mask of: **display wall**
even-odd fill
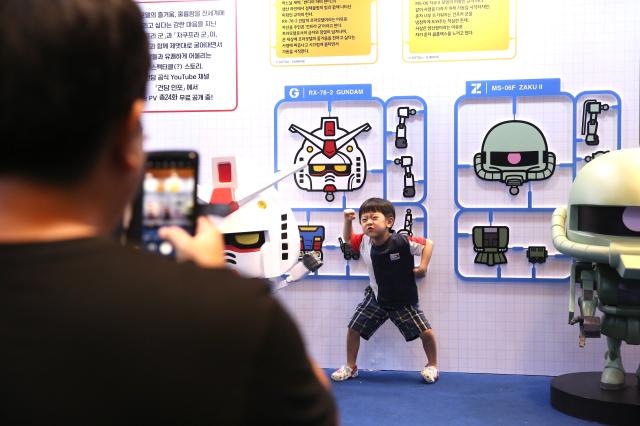
[[[147,149],[196,149],[201,155],[200,183],[211,183],[210,157],[236,156],[239,194],[284,167],[314,158],[324,141],[345,136],[336,146],[342,178],[326,183],[324,174],[307,181],[297,174],[277,185],[281,196],[293,208],[299,225],[323,226],[323,267],[313,276],[280,289],[276,293],[297,320],[310,352],[323,367],[337,367],[345,362],[346,326],[367,285],[366,268],[357,260],[345,260],[339,241],[343,207],[356,208],[369,196],[383,196],[396,205],[396,229],[403,229],[410,217],[411,232],[432,238],[435,248],[426,278],[418,280],[421,305],[437,334],[439,367],[444,371],[556,375],[572,371],[601,370],[606,341],[590,339],[582,350],[578,346],[578,328],[567,325],[569,258],[554,250],[550,235],[551,211],[566,202],[570,184],[582,165],[606,151],[639,146],[640,98],[640,3],[633,0],[604,2],[593,0],[543,1],[513,0],[360,0],[209,0],[173,2],[138,2],[144,11],[154,59],[144,120]],[[360,349],[359,368],[418,370],[426,363],[420,341],[406,343],[393,324],[387,323]],[[491,155],[504,141],[501,131],[523,152],[534,152],[539,163],[535,173],[513,175],[513,164],[529,161],[523,156],[500,159]],[[640,363],[640,348],[623,345],[623,359],[630,372]],[[479,255],[493,234],[497,235],[501,255]],[[481,157],[507,162],[508,168],[485,170],[479,165]]]

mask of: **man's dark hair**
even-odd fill
[[[111,132],[126,116],[135,99],[144,97],[150,61],[147,40],[140,10],[132,0],[0,0],[0,127],[2,134],[0,141],[0,177],[15,176],[56,184],[77,182],[89,172],[110,139]]]
[[[383,214],[386,218],[391,217],[395,218],[395,211],[394,207],[392,203],[386,200],[379,198],[369,198],[363,202],[359,210],[359,220],[364,213],[375,212],[379,212]]]

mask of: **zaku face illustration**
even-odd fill
[[[278,173],[266,182],[262,182],[259,188],[236,202],[234,192],[236,187],[235,160],[231,157],[213,158],[213,173],[214,189],[208,206],[213,214],[224,217],[218,226],[224,237],[225,243],[225,259],[228,266],[249,277],[274,278],[287,274],[286,283],[296,281],[310,272],[318,269],[323,263],[311,255],[305,256],[299,263],[300,235],[295,217],[291,209],[281,201],[276,190],[271,186],[296,171],[296,168]]]
[[[520,186],[529,181],[543,180],[548,178],[554,173],[556,161],[555,155],[548,151],[547,142],[542,132],[534,125],[528,122],[517,120],[512,120],[499,123],[490,129],[483,140],[482,151],[474,156],[474,169],[476,174],[480,179],[492,181],[501,181],[510,187],[509,191],[511,195],[518,195]]]
[[[552,221],[552,234],[554,246],[561,252],[575,258],[571,273],[569,311],[569,324],[580,324],[579,346],[584,346],[586,337],[600,337],[600,333],[607,336],[608,350],[605,356],[606,361],[600,384],[603,389],[620,389],[624,384],[624,370],[621,360],[620,348],[622,340],[635,345],[640,344],[640,235],[640,149],[627,149],[602,155],[591,161],[581,169],[571,187],[568,207],[561,207],[555,210]],[[580,315],[574,317],[576,289],[576,284],[582,285],[583,295],[579,301]],[[603,317],[596,316],[596,308],[603,312]]]
[[[347,131],[339,127],[337,117],[322,117],[321,122],[321,127],[309,132],[293,124],[288,128],[291,132],[300,134],[305,138],[300,149],[296,152],[294,164],[305,163],[309,165],[295,174],[296,185],[303,190],[315,192],[324,192],[326,200],[330,202],[334,200],[336,191],[352,191],[359,188],[364,184],[366,177],[366,159],[355,138],[359,133],[368,131],[372,128],[367,122],[351,131]]]

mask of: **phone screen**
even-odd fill
[[[159,228],[166,226],[178,226],[183,228],[189,233],[193,235],[195,226],[195,212],[197,169],[197,156],[194,152],[170,153],[149,153],[144,178],[142,183],[141,228],[141,244],[146,251],[155,252],[169,256],[174,255],[174,248],[170,243],[161,239],[158,234]]]

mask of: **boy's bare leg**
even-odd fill
[[[424,331],[420,334],[420,338],[422,342],[424,350],[428,360],[427,366],[432,366],[437,367],[437,350],[435,336],[432,329],[429,329]]]
[[[348,327],[347,340],[347,364],[351,369],[355,368],[360,344],[360,333]]]

